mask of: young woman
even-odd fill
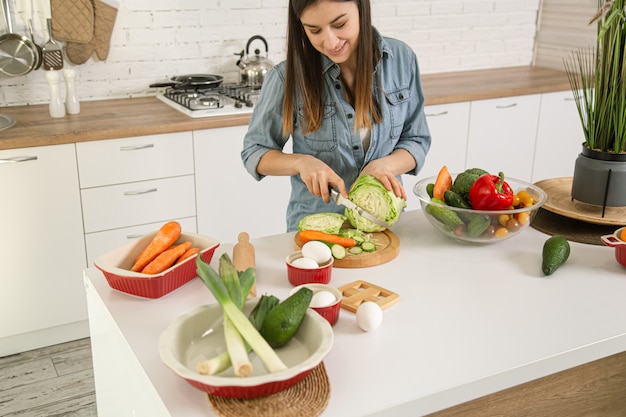
[[[245,167],[254,178],[260,180],[265,176],[291,176],[292,191],[287,212],[287,231],[295,231],[299,220],[308,214],[333,211],[341,213],[345,209],[329,201],[329,187],[333,187],[346,197],[348,189],[361,174],[367,173],[379,179],[387,189],[406,199],[406,193],[399,178],[402,173],[417,174],[423,165],[431,140],[424,113],[424,99],[416,56],[407,45],[397,40],[383,37],[371,26],[370,0],[289,0],[287,58],[272,69],[266,76],[245,137],[241,156]],[[283,148],[291,136],[293,153],[283,153]]]

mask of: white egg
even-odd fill
[[[303,245],[302,250],[303,257],[307,257],[315,260],[318,264],[322,264],[328,261],[332,257],[332,253],[330,248],[325,243],[318,241],[309,241]]]
[[[319,268],[319,264],[313,259],[306,257],[301,257],[303,258],[298,258],[292,261],[291,264],[293,266],[304,269],[314,269]]]
[[[367,332],[371,331],[377,328],[381,325],[383,318],[383,313],[381,307],[374,302],[368,301],[361,304],[358,308],[356,314],[357,323],[359,327],[363,330]]]
[[[325,290],[321,290],[323,291],[316,292],[313,296],[310,303],[310,307],[316,307],[314,308],[324,307],[328,306],[334,303],[336,300],[335,296],[330,292]]]

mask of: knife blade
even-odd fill
[[[367,220],[372,222],[382,227],[389,228],[391,227],[391,225],[379,219],[364,209],[360,207],[350,200],[344,197],[338,192],[334,189],[330,188],[330,194],[331,198],[336,204],[344,206],[352,210],[356,210],[359,215]]]

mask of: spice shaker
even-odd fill
[[[65,107],[68,114],[78,114],[80,111],[80,103],[77,98],[75,89],[77,72],[75,69],[64,69],[62,73],[65,80],[66,90]]]
[[[59,89],[60,72],[53,70],[48,70],[45,75],[49,86],[50,94],[50,99],[49,108],[50,116],[56,118],[64,117],[66,113]]]

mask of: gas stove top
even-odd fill
[[[177,110],[193,118],[199,118],[217,116],[243,114],[251,114],[260,93],[260,89],[254,88],[239,84],[223,84],[217,87],[204,89],[200,88],[185,89],[169,88],[162,94],[157,95],[158,99]]]

